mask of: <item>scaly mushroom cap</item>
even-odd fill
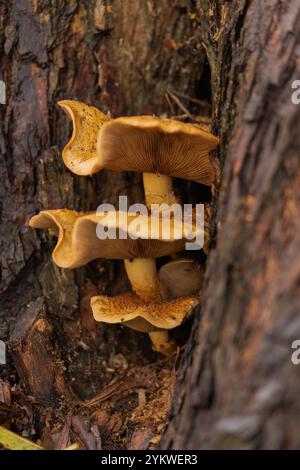
[[[121,323],[137,331],[148,332],[156,331],[159,329],[172,329],[183,323],[191,314],[198,301],[197,296],[191,296],[166,302],[152,303],[146,304],[133,293],[129,293],[113,297],[101,296],[91,297],[91,306],[95,320],[101,322],[113,324]]]
[[[217,147],[219,139],[208,132],[192,124],[149,116],[138,116],[136,117],[121,117],[105,123],[99,131],[97,143],[97,163],[99,167],[118,171],[122,170],[147,173],[156,173],[191,180],[206,185],[210,185],[212,181],[212,169],[209,158],[209,152]]]
[[[58,235],[58,241],[52,255],[54,261],[59,267],[72,269],[84,265],[97,258],[110,259],[153,258],[160,257],[176,253],[184,249],[185,241],[181,225],[177,220],[171,220],[171,229],[167,239],[161,230],[157,239],[150,239],[146,237],[150,234],[151,216],[142,216],[140,225],[139,238],[135,239],[130,238],[137,233],[133,230],[132,223],[138,220],[139,216],[123,212],[105,212],[98,215],[94,213],[79,213],[65,209],[41,211],[38,215],[31,218],[29,225],[34,228],[46,228]],[[110,229],[115,230],[116,238],[99,239],[96,232],[97,226],[106,231]]]
[[[100,129],[103,124],[110,119],[109,117],[96,108],[92,107],[80,102],[69,100],[58,101],[58,105],[62,107],[71,118],[73,125],[73,132],[70,140],[63,150],[62,154],[64,162],[68,169],[74,173],[80,175],[90,175],[98,171],[96,151],[97,136]]]

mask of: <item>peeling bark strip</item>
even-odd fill
[[[300,77],[300,6],[298,1],[256,0],[226,2],[199,0],[204,38],[212,70],[215,110],[215,124],[219,129],[224,143],[221,156],[225,163],[218,205],[218,232],[216,248],[210,253],[206,284],[205,300],[195,322],[193,336],[182,360],[170,425],[160,446],[178,449],[213,448],[300,448],[300,436],[298,432],[299,414],[300,370],[291,363],[292,340],[300,338],[299,254],[300,242],[300,176],[299,172],[300,124],[300,108],[291,103],[291,83]]]
[[[45,308],[42,297],[29,304],[26,310],[16,323],[9,341],[9,348],[19,375],[26,391],[31,394],[37,399],[45,400],[51,402],[56,399],[61,395],[67,397],[69,393],[64,382],[62,365],[59,361],[53,345],[52,330],[50,323],[45,318]]]

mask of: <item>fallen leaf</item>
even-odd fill
[[[13,450],[43,450],[43,448],[36,444],[20,436],[5,428],[1,426],[0,427],[0,444],[2,444],[6,449]]]

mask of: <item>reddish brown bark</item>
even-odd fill
[[[39,298],[34,302],[28,304],[27,309],[17,321],[10,337],[9,347],[15,366],[22,381],[25,386],[25,391],[31,394],[37,399],[45,400],[51,402],[63,394],[67,400],[75,399],[71,395],[63,378],[63,370],[62,363],[58,362],[53,343],[52,332],[52,327],[45,317],[45,307],[43,303],[43,299]]]

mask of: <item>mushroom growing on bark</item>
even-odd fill
[[[142,172],[144,185],[146,204],[150,208],[152,204],[172,204],[177,202],[173,191],[172,176],[192,180],[209,186],[212,181],[212,170],[209,158],[209,152],[217,147],[219,139],[208,132],[192,124],[187,124],[172,120],[148,116],[126,117],[114,119],[110,119],[101,112],[82,103],[66,100],[59,103],[71,117],[73,124],[73,133],[71,139],[63,151],[63,159],[66,165],[72,172],[82,175],[89,175],[97,172],[104,168],[116,171],[133,171]],[[161,297],[155,264],[148,259],[137,259],[126,260],[125,265],[128,276],[135,291],[144,302],[161,301]],[[93,309],[99,319],[105,310],[104,306],[104,297],[99,296],[93,300]],[[119,302],[118,306],[123,305]]]
[[[81,175],[89,175],[97,172],[104,168],[116,171],[135,171],[143,173],[143,179],[146,203],[149,208],[154,204],[172,204],[177,202],[173,191],[172,176],[178,177],[211,186],[212,180],[212,168],[209,157],[209,152],[217,147],[219,139],[207,131],[192,124],[184,123],[174,120],[148,116],[123,117],[115,119],[111,119],[97,109],[82,103],[70,100],[64,100],[57,102],[71,118],[73,123],[73,132],[70,141],[64,148],[62,154],[65,165],[74,173]],[[209,235],[203,249],[206,253],[209,245]]]
[[[198,297],[194,295],[184,297],[166,302],[163,302],[159,296],[157,300],[150,303],[145,303],[133,293],[128,293],[111,298],[106,296],[98,296],[92,297],[91,301],[94,317],[97,320],[112,324],[121,323],[137,331],[148,333],[153,345],[154,350],[167,355],[172,353],[176,348],[176,343],[170,340],[168,330],[172,329],[182,324],[191,314],[198,301]]]
[[[186,227],[175,219],[170,221],[171,229],[166,239],[160,224],[157,239],[149,239],[152,218],[148,215],[144,216],[139,216],[124,212],[104,212],[98,215],[94,213],[79,213],[65,209],[59,210],[46,210],[31,218],[29,225],[34,228],[45,228],[50,230],[58,236],[58,241],[52,255],[54,262],[61,268],[77,268],[97,258],[112,259],[124,259],[125,267],[134,292],[112,298],[105,296],[96,296],[91,299],[91,304],[95,320],[111,323],[121,322],[135,329],[149,332],[155,350],[168,353],[174,348],[174,344],[169,341],[167,330],[179,325],[189,316],[197,301],[196,296],[189,296],[169,302],[163,302],[161,296],[155,258],[176,253],[183,250],[186,241],[184,232]],[[97,234],[106,232],[111,231],[108,238],[100,239]],[[139,226],[138,237],[136,230]]]
[[[57,103],[71,116],[73,124],[73,133],[71,139],[63,151],[63,160],[67,167],[74,173],[81,175],[89,175],[97,172],[104,168],[116,171],[131,171],[143,173],[146,205],[165,203],[170,204],[177,202],[173,190],[172,177],[177,177],[197,182],[209,186],[212,182],[212,169],[209,157],[209,152],[217,147],[219,139],[210,133],[195,125],[174,120],[148,116],[121,117],[114,119],[110,119],[97,109],[75,101],[64,100]]]
[[[204,274],[204,270],[203,266],[192,259],[177,259],[167,263],[160,268],[158,276],[159,276],[160,288],[161,294],[164,301],[168,301],[198,293],[201,288]]]
[[[212,170],[209,158],[209,152],[217,147],[219,139],[208,132],[190,123],[184,123],[174,120],[148,116],[137,116],[135,117],[121,117],[108,122],[99,130],[97,142],[97,155],[99,168],[106,168],[112,170],[127,170],[143,173],[143,179],[146,201],[147,205],[164,203],[171,204],[177,201],[173,191],[172,176],[190,180],[210,186],[212,182]]]

